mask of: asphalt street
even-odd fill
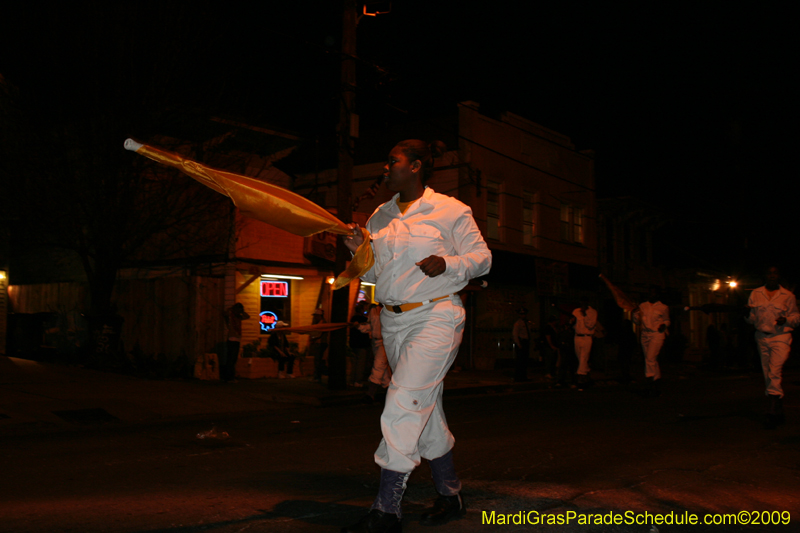
[[[624,387],[609,379],[586,391],[552,388],[544,381],[516,388],[501,376],[479,381],[445,396],[447,418],[457,439],[456,460],[469,510],[465,518],[441,527],[437,531],[677,532],[690,531],[796,531],[800,502],[797,447],[800,437],[797,371],[786,375],[788,424],[772,432],[762,429],[760,418],[764,403],[761,377],[756,372],[709,374],[688,367],[665,371],[664,394],[658,399],[642,399],[636,385]],[[0,531],[239,532],[331,532],[360,518],[377,491],[378,471],[371,458],[379,439],[380,407],[344,400],[303,402],[271,401],[245,407],[237,403],[259,390],[266,399],[269,383],[215,384],[184,382],[156,384],[182,393],[199,410],[190,392],[194,388],[212,398],[227,393],[238,407],[201,413],[169,405],[161,409],[171,415],[137,420],[132,404],[114,411],[118,398],[103,410],[111,416],[57,423],[8,423],[24,406],[7,401],[10,396],[20,400],[24,386],[3,381],[0,413],[12,413],[0,422],[0,460],[4,481],[0,490]],[[426,464],[412,474],[404,502],[404,531],[432,531],[418,523],[420,513],[435,496]],[[132,394],[139,387],[155,406],[152,382],[126,378],[114,389]],[[67,385],[51,378],[48,394],[42,377],[35,390],[52,407],[54,393],[66,394]],[[705,521],[778,521],[778,525],[701,524]],[[83,369],[70,369],[73,387],[85,387]],[[693,517],[702,523],[693,525],[675,524]],[[163,394],[165,401],[180,402],[180,396]],[[111,413],[128,413],[132,420],[122,420]],[[301,390],[308,385],[296,383],[288,386]],[[217,436],[198,438],[213,429]],[[102,372],[91,375],[102,384]]]

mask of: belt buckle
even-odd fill
[[[393,312],[397,313],[395,314],[399,314],[403,313],[403,311],[399,305],[393,305],[392,308]]]

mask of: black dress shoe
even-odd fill
[[[425,511],[421,517],[420,523],[424,525],[434,526],[441,525],[453,520],[463,517],[466,513],[466,506],[461,495],[458,494],[454,496],[443,496],[439,495],[432,508]]]
[[[391,514],[383,512],[377,509],[373,509],[357,523],[341,529],[341,533],[402,533],[402,522],[396,514]]]

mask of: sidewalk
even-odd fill
[[[364,396],[364,389],[329,390],[326,385],[310,381],[307,377],[288,379],[269,378],[254,380],[239,379],[236,383],[193,380],[151,380],[71,366],[0,356],[0,433],[38,431],[84,427],[96,427],[104,424],[143,423],[222,414],[254,412],[284,408],[288,404],[304,404],[324,407],[360,403]],[[445,379],[445,395],[470,394],[527,390],[549,386],[542,378],[523,383],[514,383],[511,369],[494,371],[452,370]]]
[[[254,380],[240,379],[234,383],[195,380],[151,380],[72,366],[39,362],[0,355],[0,434],[36,432],[113,425],[148,423],[189,418],[203,418],[240,413],[252,413],[285,408],[292,405],[308,405],[322,407],[360,404],[364,397],[364,389],[329,390],[326,384],[315,383],[304,377],[289,379],[266,378]],[[513,368],[495,370],[451,370],[445,379],[445,397],[462,395],[516,392],[551,388],[554,384],[534,369],[529,370],[530,382],[518,383],[513,382]],[[613,376],[593,371],[592,378],[597,386],[618,385]],[[681,380],[704,371],[687,366],[679,371]],[[717,378],[729,379],[733,375],[716,374]]]

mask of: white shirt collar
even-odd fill
[[[406,214],[409,213],[412,207],[415,202],[420,201],[420,203],[430,203],[430,198],[434,193],[433,189],[426,185],[422,196],[412,202],[412,204],[406,212]],[[399,215],[399,208],[397,204],[399,197],[399,192],[393,196],[391,200],[383,205],[381,209],[388,211],[394,210]]]

